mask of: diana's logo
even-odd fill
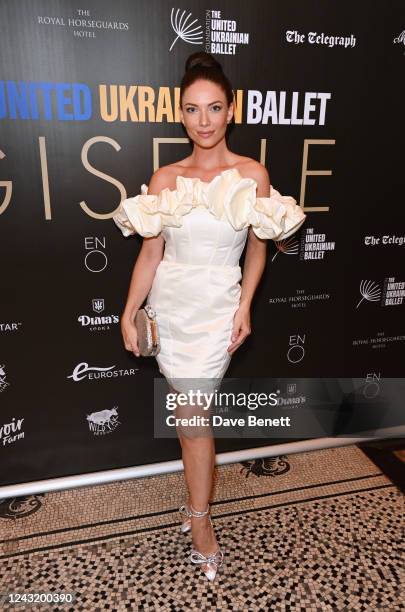
[[[96,299],[92,299],[93,312],[100,313],[104,311],[104,299],[98,298],[94,298]]]
[[[169,49],[170,52],[179,38],[192,44],[202,44],[203,34],[202,27],[199,25],[192,27],[197,21],[196,19],[187,25],[187,22],[193,13],[189,13],[183,20],[183,16],[186,11],[184,9],[179,19],[178,17],[179,9],[176,12],[175,17],[173,17],[174,8],[172,8],[171,15],[171,24],[174,31],[177,35]]]

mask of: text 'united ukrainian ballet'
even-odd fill
[[[123,122],[150,124],[172,124],[181,122],[178,104],[179,88],[160,85],[154,87],[147,82],[130,84],[104,83],[93,86],[84,82],[76,83],[12,80],[0,80],[0,120],[27,121],[87,122],[95,117],[108,123]],[[327,124],[327,112],[332,96],[332,92],[243,89],[236,89],[235,94],[235,113],[234,120],[236,124],[252,124],[295,125],[310,126]],[[106,136],[104,141],[111,142]]]

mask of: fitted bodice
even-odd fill
[[[291,196],[283,196],[271,185],[269,197],[256,197],[257,184],[254,179],[241,176],[237,169],[232,168],[222,172],[208,183],[198,178],[176,176],[176,190],[162,189],[159,194],[148,194],[148,186],[143,183],[140,194],[122,201],[112,218],[125,237],[137,232],[145,237],[157,236],[161,231],[166,243],[165,258],[174,262],[205,263],[215,265],[236,265],[245,245],[249,226],[258,237],[264,239],[282,240],[289,237],[299,229],[306,217],[302,209]]]
[[[165,241],[164,261],[172,263],[216,265],[223,266],[237,266],[245,245],[249,228],[237,231],[225,220],[218,219],[209,213],[204,206],[199,206],[192,209],[189,214],[184,216],[182,226],[174,228],[169,226],[163,227],[162,234]]]

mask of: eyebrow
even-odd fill
[[[217,103],[222,103],[222,101],[221,100],[217,100],[215,101],[210,103],[207,105],[211,105]],[[187,105],[198,106],[197,104],[191,103],[184,103]]]

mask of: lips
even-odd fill
[[[197,132],[199,136],[206,137],[208,137],[213,134],[213,131],[209,131],[211,132]]]

